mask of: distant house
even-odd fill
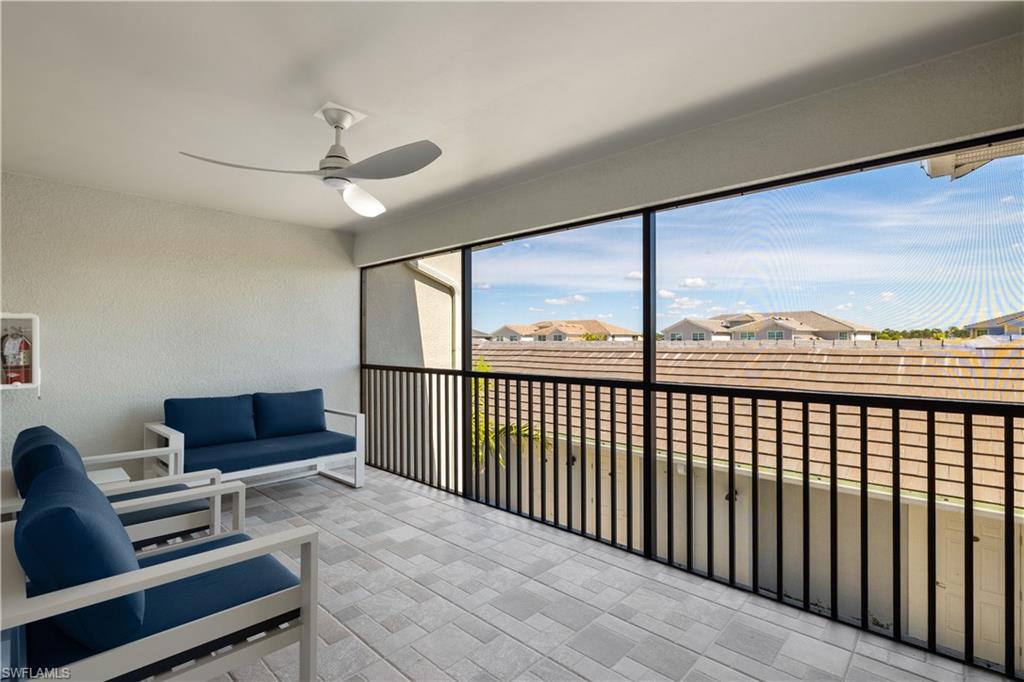
[[[877,330],[865,325],[811,311],[790,311],[786,312],[750,312],[720,315],[710,318],[685,318],[663,330],[664,339],[671,341],[746,341],[763,340],[770,341],[811,340],[868,341],[874,338]]]
[[[579,341],[600,338],[611,341],[636,341],[642,337],[639,332],[598,320],[547,320],[528,324],[511,324],[505,325],[494,331],[491,336],[494,341],[528,342],[533,341],[545,342]]]
[[[493,335],[476,329],[471,329],[471,337],[474,342],[487,341],[492,339]]]
[[[1024,335],[1024,310],[971,324],[966,327],[970,332],[972,337],[987,336],[995,336],[1017,334]]]

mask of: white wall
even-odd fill
[[[361,265],[710,192],[716,190],[882,156],[1024,125],[1024,36],[1018,35],[915,66],[708,127],[693,130],[610,157],[539,178],[410,219],[359,233],[354,258]]]
[[[329,405],[347,409],[358,408],[359,275],[350,258],[351,239],[334,232],[296,226],[6,173],[2,180],[2,309],[38,313],[41,319],[43,384],[41,401],[29,390],[2,392],[2,446],[5,459],[19,430],[42,422],[61,432],[87,454],[141,447],[141,423],[162,418],[162,402],[165,397],[214,395],[324,387]]]

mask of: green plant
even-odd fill
[[[474,381],[477,404],[472,416],[472,430],[475,440],[474,450],[481,470],[486,466],[486,457],[488,452],[495,452],[499,466],[505,467],[505,446],[513,444],[520,446],[531,441],[540,445],[543,451],[549,451],[553,448],[550,439],[542,439],[540,431],[527,424],[512,421],[508,423],[498,423],[485,413],[483,406],[483,397],[487,391],[493,391],[496,396],[496,383],[483,377],[476,377]],[[474,363],[473,371],[483,373],[490,372],[492,368],[481,355]]]

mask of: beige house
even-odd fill
[[[968,325],[967,328],[970,332],[972,337],[987,336],[1015,335],[1013,334],[1024,335],[1024,311],[1017,312],[978,322]]]
[[[822,314],[814,311],[791,311],[787,312],[750,312],[720,315],[710,318],[686,318],[664,329],[662,333],[667,341],[752,341],[757,340],[776,341],[803,340],[871,341],[877,330],[865,325]]]
[[[639,332],[598,320],[546,320],[528,324],[511,324],[500,327],[491,334],[491,338],[495,341],[527,342],[532,341],[551,341],[555,342],[570,341],[581,341],[604,336],[603,340],[616,341],[636,341],[642,339]]]

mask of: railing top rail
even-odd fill
[[[654,382],[649,387],[655,391],[752,399],[845,406],[862,406],[913,411],[931,411],[943,413],[1001,416],[1024,418],[1024,402],[966,400],[852,393],[812,391],[791,389],[736,387],[702,384]],[[363,369],[394,371],[416,373],[432,373],[485,379],[550,383],[642,390],[647,386],[640,380],[601,378],[468,370],[439,369],[370,364],[364,364]]]

